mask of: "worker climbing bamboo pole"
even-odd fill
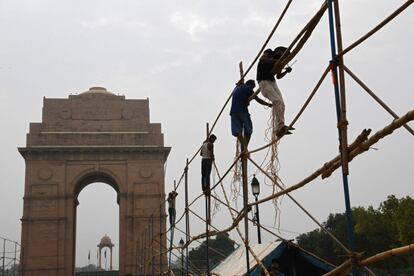
[[[168,208],[170,227],[171,231],[170,236],[169,258],[168,268],[170,276],[171,274],[171,258],[173,242],[174,232],[176,213],[176,196],[179,194],[174,190],[169,193],[167,200],[168,204]],[[175,180],[174,182],[174,188],[176,187]]]
[[[209,263],[209,238],[208,231],[209,233],[210,215],[210,177],[212,169],[212,165],[214,160],[214,143],[217,138],[214,134],[209,134],[209,127],[207,123],[206,129],[207,139],[202,143],[200,154],[202,158],[201,165],[201,178],[202,190],[205,196],[206,221],[206,264],[207,276],[210,272]]]

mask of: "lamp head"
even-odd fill
[[[255,176],[254,174],[252,181],[251,180],[251,184],[252,192],[254,196],[258,196],[260,193],[260,184],[256,177]]]
[[[184,242],[182,238],[181,238],[179,242],[179,246],[182,248],[184,246]]]

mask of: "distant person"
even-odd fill
[[[206,141],[204,141],[202,147],[201,145],[201,149],[200,154],[202,158],[201,165],[201,178],[202,190],[203,192],[206,196],[210,194],[210,176],[212,169],[212,164],[214,160],[214,142],[216,141],[217,137],[213,134],[211,134]]]
[[[254,94],[255,82],[254,80],[249,80],[244,84],[237,85],[233,92],[232,96],[232,100],[230,113],[231,119],[231,127],[232,135],[236,137],[240,142],[242,151],[247,150],[247,147],[250,140],[253,129],[252,123],[248,109],[249,102],[249,98]],[[254,99],[259,103],[267,106],[272,107],[272,104],[266,102],[255,95],[252,99]]]
[[[168,205],[169,221],[171,226],[175,224],[176,210],[176,196],[179,194],[175,191],[171,191],[168,195],[167,199]]]
[[[267,269],[269,273],[270,276],[285,276],[285,275],[281,270],[280,266],[277,260],[278,259],[274,259],[276,258],[272,259],[270,268]],[[262,270],[260,274],[262,276],[266,275],[266,273]]]
[[[285,276],[285,275],[281,270],[280,266],[277,260],[278,259],[272,259],[271,264],[271,268],[269,272],[270,275],[273,276]]]
[[[257,79],[259,86],[259,90],[252,96],[256,96],[259,91],[261,91],[262,95],[271,101],[273,105],[273,112],[275,116],[276,122],[276,127],[275,131],[277,136],[281,137],[286,134],[291,134],[290,130],[293,130],[293,128],[289,129],[285,124],[284,114],[285,112],[285,105],[283,99],[282,94],[276,83],[275,77],[272,71],[274,66],[280,59],[287,49],[286,47],[278,47],[273,51],[270,49],[266,49],[260,58],[257,68]],[[276,72],[276,78],[279,79],[283,78],[286,74],[292,71],[291,67],[287,66],[284,72]],[[255,97],[253,97],[249,100],[251,100]]]

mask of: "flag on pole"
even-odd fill
[[[88,261],[90,261],[90,248],[89,250],[88,257]]]

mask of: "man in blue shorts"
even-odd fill
[[[233,92],[232,98],[231,111],[230,109],[232,135],[238,138],[240,142],[242,151],[247,150],[247,146],[250,140],[253,128],[251,119],[248,111],[249,99],[254,93],[253,89],[255,88],[255,80],[248,80],[245,84],[241,84],[236,87]],[[253,98],[259,103],[267,106],[272,107],[272,104],[268,103],[257,96]]]

